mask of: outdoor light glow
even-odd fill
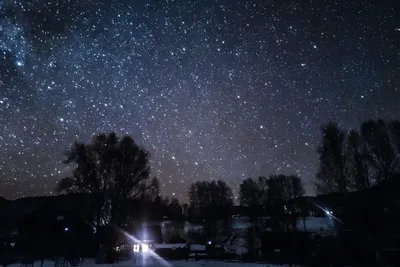
[[[327,213],[325,214],[332,215],[332,211],[330,211],[326,210],[325,212]]]
[[[145,244],[142,244],[142,252],[144,253],[148,253],[149,251],[149,245]]]
[[[334,219],[339,222],[343,224],[343,222],[338,218],[334,216],[332,211],[329,211],[323,208],[319,205],[315,203],[313,203],[314,205],[322,210],[328,215],[329,215],[329,217]]]
[[[134,253],[135,252],[139,252],[140,248],[139,250],[140,246],[138,245],[134,245],[133,248]]]
[[[158,255],[152,250],[148,250],[150,256],[154,257],[157,260],[164,266],[169,267],[171,267],[171,264],[170,264],[165,260]],[[135,237],[120,229],[119,230],[126,235],[129,239],[135,243],[141,244],[141,242]],[[140,245],[134,245],[134,252],[139,252],[139,246]],[[138,246],[137,249],[137,251],[135,250],[135,246]],[[142,249],[143,251],[143,246]]]
[[[211,245],[212,243],[212,241],[208,241],[208,244]]]
[[[69,231],[69,229],[70,228],[66,227],[64,229],[65,232]]]

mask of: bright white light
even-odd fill
[[[166,267],[172,267],[172,265],[170,264],[165,260],[155,253],[154,251],[150,250],[149,251],[149,255],[153,257],[161,263],[161,265],[165,266]],[[135,237],[134,236],[127,233],[121,230],[130,240],[136,243],[140,243],[140,241]]]
[[[133,248],[134,253],[135,252],[139,252],[139,245],[134,245]]]
[[[332,211],[329,211],[323,208],[319,205],[315,203],[313,203],[313,204],[322,210],[328,215],[331,217],[329,218],[332,218],[338,221],[343,224],[343,223],[340,219],[335,216],[334,216]]]
[[[212,241],[208,241],[208,244],[211,245],[212,243]]]
[[[64,229],[65,232],[69,231],[69,229],[70,228],[66,227]]]
[[[142,244],[142,252],[144,253],[148,253],[149,251],[149,245],[147,244]]]
[[[331,215],[333,214],[332,211],[330,211],[326,210],[326,212],[325,210],[326,214]]]

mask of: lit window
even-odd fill
[[[142,252],[145,253],[149,252],[149,245],[145,244],[142,244]]]

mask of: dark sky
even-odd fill
[[[307,193],[313,193],[312,183],[317,169],[316,148],[320,140],[319,126],[328,121],[336,121],[345,129],[355,128],[368,118],[400,119],[400,4],[398,0],[361,1],[335,0],[293,1],[281,0],[217,0],[209,1],[147,0],[115,1],[93,0],[46,1],[40,0],[25,1],[5,0],[0,2],[0,193],[9,198],[52,193],[56,182],[70,171],[61,161],[70,144],[76,140],[88,142],[95,133],[114,131],[120,134],[128,134],[152,153],[152,173],[162,180],[164,194],[185,199],[188,185],[197,180],[224,179],[237,192],[237,186],[243,178],[282,173],[299,175],[308,186]]]

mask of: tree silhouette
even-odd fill
[[[275,203],[279,204],[281,203],[285,203],[290,200],[296,198],[303,196],[305,192],[303,184],[301,179],[293,174],[289,176],[280,174],[281,175],[271,175],[267,181],[268,187],[267,191],[268,197],[268,203]]]
[[[190,209],[195,213],[197,217],[204,219],[207,225],[207,230],[209,237],[212,235],[211,230],[211,224],[221,219],[226,219],[230,215],[231,209],[233,206],[233,196],[232,191],[224,181],[218,180],[217,182],[215,181],[210,182],[204,181],[199,181],[190,185],[188,193]]]
[[[261,176],[256,180],[249,178],[244,180],[240,185],[239,197],[240,201],[240,205],[246,207],[246,215],[249,216],[252,226],[248,233],[248,240],[249,248],[253,253],[253,257],[256,257],[256,232],[257,218],[261,215],[263,211],[263,207],[266,202],[267,197],[266,184],[267,186],[266,178]]]
[[[149,182],[146,182],[146,186],[144,194],[141,194],[140,199],[145,202],[155,202],[155,201],[160,195],[160,183],[158,178],[157,177],[153,177]]]
[[[243,180],[243,181],[240,185],[240,189],[239,194],[240,204],[243,206],[249,207],[253,207],[258,206],[262,204],[260,199],[261,195],[261,190],[258,183],[251,178],[250,178]]]
[[[154,191],[158,181],[154,180],[149,185],[150,169],[148,160],[150,154],[145,150],[137,145],[130,136],[125,136],[120,139],[114,133],[97,135],[90,144],[85,144],[76,142],[72,147],[67,154],[67,159],[63,162],[66,164],[73,164],[75,168],[71,176],[61,179],[58,184],[57,190],[60,192],[82,192],[92,195],[95,203],[94,208],[96,226],[106,225],[110,222],[117,224],[123,223],[127,208],[127,200],[140,197],[151,187]]]
[[[182,207],[178,199],[174,198],[172,198],[167,208],[168,208],[168,215],[169,219],[174,220],[182,220],[183,216],[183,212]]]
[[[267,204],[267,177],[260,176],[257,180],[250,178],[244,180],[240,185],[239,198],[241,206],[247,207],[247,210],[251,213],[247,215],[256,216],[260,215],[261,210],[263,206]]]
[[[289,213],[292,219],[291,223],[295,229],[296,225],[296,220],[298,216],[299,210],[299,205],[296,201],[299,197],[303,196],[305,192],[303,184],[301,179],[294,175],[286,176],[288,175],[271,175],[267,181],[268,188],[267,191],[268,198],[269,208],[278,221],[278,222],[287,226],[285,223],[285,214]],[[291,203],[288,202],[292,199]]]
[[[368,156],[366,151],[365,144],[360,135],[354,130],[349,133],[346,144],[346,175],[350,178],[351,182],[351,187],[356,191],[363,190],[370,187],[370,182],[369,177],[367,160]]]
[[[361,127],[361,134],[364,140],[366,145],[367,155],[368,155],[367,159],[374,171],[374,182],[378,182],[382,180],[392,176],[396,172],[396,168],[397,158],[396,153],[392,144],[390,128],[383,120],[379,120],[375,121],[371,120],[370,121],[364,122]],[[395,123],[391,128],[396,131],[397,127]]]
[[[340,192],[344,193],[348,192],[350,183],[345,174],[345,166],[346,164],[344,148],[345,138],[345,133],[339,129],[337,125],[331,122],[321,126],[322,138],[322,144],[317,150],[319,157],[319,169],[316,178],[316,185],[318,193],[325,194],[331,192]]]
[[[399,168],[400,162],[399,163],[400,151],[400,121],[395,120],[395,121],[390,122],[389,127],[390,129],[393,142],[393,144],[397,153],[396,162],[396,170],[397,174],[400,170]]]

